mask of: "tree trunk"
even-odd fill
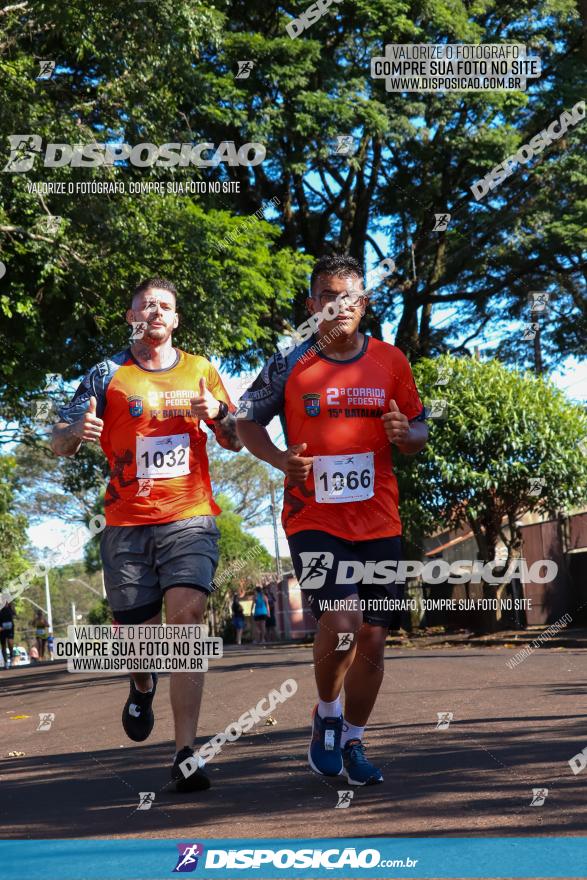
[[[402,350],[408,359],[413,360],[419,355],[419,344],[417,314],[418,307],[415,295],[415,285],[407,290],[404,294],[403,301],[403,311],[399,322],[395,340],[395,345]]]
[[[435,253],[433,265],[423,294],[423,298],[438,281],[444,273],[445,267],[446,241],[446,233],[441,233]],[[420,330],[418,343],[419,355],[424,358],[430,354],[430,340],[431,318],[433,306],[433,302],[425,302],[422,309],[420,324]]]
[[[372,205],[381,163],[381,139],[374,139],[373,144],[371,173],[366,186],[364,176],[365,164],[362,165],[361,170],[357,177],[355,189],[355,212],[352,225],[348,253],[363,264],[365,259],[365,251],[370,215],[370,210]],[[366,159],[362,157],[364,163]]]
[[[432,303],[428,302],[423,306],[420,320],[419,343],[419,352],[420,356],[425,357],[429,356],[430,352],[430,325],[432,310]]]

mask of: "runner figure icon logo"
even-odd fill
[[[533,788],[532,791],[533,792],[532,799],[530,806],[542,806],[545,802],[546,798],[548,795],[548,788]]]
[[[138,478],[138,487],[136,493],[137,497],[149,497],[154,482],[152,479],[142,478]]]
[[[44,713],[39,713],[39,724],[36,731],[47,731],[51,729],[52,723],[55,719],[55,713],[46,713],[42,712]]]
[[[451,213],[434,213],[435,221],[433,231],[446,231],[450,222],[451,218]]]
[[[249,419],[252,417],[253,401],[247,400],[239,400],[238,406],[235,415],[235,419]]]
[[[437,715],[438,719],[436,727],[437,730],[446,730],[449,728],[450,724],[453,719],[454,715],[452,712],[438,712]]]
[[[338,796],[338,801],[334,808],[338,809],[349,808],[352,800],[354,796],[354,791],[350,790],[340,790],[337,792]]]
[[[248,79],[254,67],[254,62],[250,60],[237,60],[238,70],[235,79]]]
[[[327,571],[333,567],[334,557],[333,553],[329,552],[318,553],[305,551],[299,554],[303,566],[302,573],[299,579],[299,585],[301,589],[317,589],[323,586],[325,582]]]
[[[139,802],[137,810],[149,810],[151,807],[155,799],[155,792],[139,792]]]
[[[203,845],[196,843],[184,844],[176,844],[179,851],[178,861],[172,872],[193,872],[197,866],[198,860],[203,854],[204,850]]]
[[[47,80],[51,78],[56,66],[55,61],[49,60],[39,60],[39,72],[36,78],[38,81],[43,79]]]

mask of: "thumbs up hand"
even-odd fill
[[[202,420],[212,420],[217,417],[220,410],[220,405],[207,388],[205,378],[201,377],[199,381],[199,394],[190,400],[192,417]]]
[[[389,405],[389,412],[382,416],[383,425],[388,439],[390,443],[397,444],[402,443],[407,437],[410,431],[410,426],[409,421],[405,415],[401,413],[395,400],[391,399]]]
[[[286,452],[283,453],[283,464],[281,468],[287,476],[289,486],[300,485],[304,484],[313,466],[313,457],[306,457],[302,455],[307,450],[307,444],[303,443],[289,446]]]
[[[104,421],[96,416],[97,404],[97,398],[91,395],[89,403],[89,408],[81,419],[71,425],[71,430],[73,434],[81,440],[96,442],[99,441],[104,425]]]

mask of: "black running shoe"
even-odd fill
[[[149,693],[142,693],[136,688],[132,679],[130,685],[130,692],[122,713],[122,725],[127,735],[131,740],[139,742],[148,738],[154,726],[154,714],[152,708],[152,703],[156,690],[158,678],[157,673],[152,673],[153,687]]]
[[[179,792],[189,792],[206,790],[211,787],[211,782],[208,776],[203,771],[204,762],[199,757],[194,754],[193,748],[186,746],[178,753],[171,770],[171,779],[175,784],[175,790]],[[188,758],[193,760],[191,766],[182,769],[180,766]]]

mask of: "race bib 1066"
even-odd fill
[[[367,500],[374,496],[374,452],[332,456],[314,456],[313,463],[313,468],[315,487],[315,495],[317,503],[343,503]]]
[[[161,436],[137,437],[136,454],[137,478],[162,479],[183,476],[190,473],[189,459],[190,441],[188,432],[174,435]]]

